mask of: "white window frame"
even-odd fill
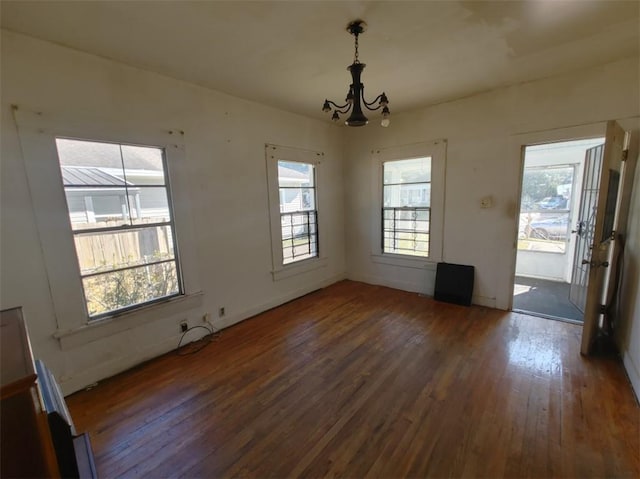
[[[184,133],[179,130],[167,130],[123,122],[114,123],[101,121],[94,118],[68,118],[62,115],[48,115],[23,109],[14,109],[22,153],[45,265],[57,327],[54,337],[59,338],[62,349],[67,349],[126,330],[144,323],[173,315],[178,311],[202,309],[202,295],[198,275],[198,264],[194,244],[188,181],[184,158]],[[182,294],[139,305],[134,308],[104,316],[99,320],[89,319],[81,279],[59,162],[56,141],[59,137],[83,139],[100,142],[146,145],[163,149],[166,157],[166,172],[174,198],[179,195],[182,199],[173,203],[175,235],[180,255],[183,290]]]
[[[85,299],[85,305],[90,321],[97,321],[102,318],[109,317],[179,296],[184,295],[180,258],[180,254],[178,250],[175,227],[175,215],[173,207],[171,188],[168,172],[166,153],[165,148],[146,145],[131,145],[120,143],[107,143],[112,145],[125,146],[142,146],[146,148],[153,148],[161,152],[161,161],[163,169],[163,183],[159,185],[152,185],[153,188],[163,188],[166,194],[169,220],[156,223],[103,226],[96,228],[85,228],[73,229],[72,223],[72,231],[76,253],[78,257],[76,238],[87,235],[96,234],[103,236],[125,232],[141,231],[146,228],[167,226],[170,228],[173,253],[173,258],[169,260],[163,260],[156,263],[174,263],[178,290],[174,293],[164,296],[153,298],[147,301],[126,305],[116,309],[92,315],[88,310],[87,292],[84,281],[87,277],[100,276],[113,273],[117,271],[131,271],[150,264],[146,263],[103,270],[97,273],[83,274],[80,269],[81,278]],[[79,141],[97,144],[106,144],[90,139],[85,139],[56,137],[56,141],[63,140]],[[132,208],[133,211],[128,211],[128,215],[132,215],[134,210],[138,216],[140,214],[139,205],[130,205],[129,200],[125,200],[126,208]],[[129,196],[128,188],[141,187],[146,186],[129,185],[124,181],[125,197]],[[100,187],[90,186],[83,186],[84,191],[101,191]],[[74,186],[63,186],[66,195],[67,191],[74,191]],[[126,177],[126,171],[123,163],[122,168],[123,177]],[[58,152],[59,164],[62,170],[61,158]]]
[[[325,153],[301,149],[270,144],[265,144],[265,150],[268,188],[270,228],[272,256],[272,274],[274,282],[291,276],[311,271],[328,264],[323,232],[325,223],[322,212],[322,191],[323,180],[321,164]],[[317,227],[317,240],[318,256],[286,264],[283,263],[281,215],[280,210],[280,191],[278,177],[278,161],[286,161],[310,164],[314,166],[315,174],[315,188],[316,202],[315,206]]]
[[[375,211],[372,211],[371,250],[371,258],[373,262],[399,266],[422,268],[427,265],[441,261],[443,256],[444,220],[446,177],[446,154],[447,142],[444,138],[434,141],[374,150],[372,159],[374,171],[372,188]],[[431,157],[431,188],[430,227],[429,234],[430,240],[428,256],[418,256],[383,252],[382,247],[383,175],[383,165],[387,162],[426,157]]]
[[[426,258],[429,257],[431,243],[430,239],[431,201],[431,169],[432,157],[422,157],[420,158],[411,158],[399,160],[390,160],[382,163],[383,173],[383,201],[384,199],[384,188],[391,186],[404,186],[408,184],[403,182],[389,183],[385,183],[385,168],[397,162],[404,162],[413,160],[428,161],[429,167],[429,180],[411,183],[412,186],[419,185],[428,185],[429,199],[428,206],[402,206],[397,204],[389,206],[384,204],[382,206],[382,250],[383,254],[395,254]],[[426,252],[421,252],[415,248],[417,242],[414,242],[414,247],[413,251],[420,254],[415,254],[405,253],[397,250],[402,248],[395,248],[397,251],[389,251],[385,250],[385,232],[394,232],[394,236],[390,240],[394,245],[396,240],[396,231],[397,221],[402,222],[407,222],[406,218],[395,219],[398,212],[402,215],[403,213],[412,212],[414,221],[411,230],[414,234],[426,234],[428,238]],[[426,212],[426,221],[429,226],[427,231],[419,231],[418,226],[423,221],[417,218],[417,211],[422,211]],[[385,230],[385,222],[391,220],[387,216],[388,211],[393,211],[393,229]],[[412,191],[407,189],[407,195],[410,199]],[[425,197],[423,189],[421,192],[422,201]],[[402,196],[402,189],[400,189],[400,196]],[[405,248],[404,251],[410,251]]]

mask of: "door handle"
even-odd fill
[[[588,265],[593,268],[601,267],[608,267],[610,262],[606,261],[601,262],[590,260],[592,261],[588,260],[585,259],[581,261],[583,265],[589,264]]]

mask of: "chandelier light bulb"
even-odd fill
[[[350,89],[345,99],[345,100],[348,104],[352,104],[353,102],[353,93],[351,89]]]

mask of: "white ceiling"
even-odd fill
[[[418,108],[503,86],[528,81],[640,54],[640,1],[539,0],[498,2],[462,1],[390,1],[386,2],[344,1],[247,2],[241,1],[1,1],[1,27],[155,72],[304,115],[329,119],[320,110],[325,97],[337,101],[343,100],[351,80],[345,68],[353,61],[353,38],[344,29],[351,19],[364,18],[369,28],[360,38],[360,60],[368,65],[363,74],[367,100],[386,90],[392,113]]]

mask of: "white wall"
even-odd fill
[[[637,156],[635,177],[628,220],[623,269],[623,283],[621,287],[621,296],[619,334],[619,346],[622,353],[624,364],[635,391],[636,397],[640,399],[640,167],[638,167],[640,156]],[[637,136],[634,150],[638,151]]]
[[[443,260],[477,266],[474,302],[505,309],[509,307],[514,270],[520,160],[520,134],[551,132],[555,129],[639,116],[638,59],[628,59],[566,75],[502,89],[394,117],[390,128],[339,129],[328,124],[270,108],[13,33],[2,32],[2,79],[1,250],[0,309],[22,305],[29,323],[35,354],[48,362],[68,393],[175,347],[179,336],[177,324],[186,317],[196,325],[204,311],[215,315],[221,305],[227,309],[226,325],[343,277],[396,287],[432,294],[433,268],[411,268],[371,261],[371,226],[380,208],[374,203],[372,149],[443,139],[448,139]],[[172,310],[131,329],[64,350],[53,336],[57,326],[40,240],[47,236],[38,232],[16,129],[10,110],[10,103],[42,112],[149,127],[186,130],[185,166],[190,192],[175,200],[187,202],[193,219],[193,248],[202,302],[189,310]],[[326,229],[328,265],[324,268],[276,282],[272,281],[264,143],[324,151],[325,201],[323,214],[329,221]],[[625,291],[627,328],[622,336],[627,364],[640,365],[640,303],[638,292],[640,181],[636,175],[632,230],[636,240],[629,239]],[[481,210],[480,198],[491,195],[494,207]]]
[[[178,323],[185,318],[194,326],[206,311],[222,327],[345,277],[343,190],[342,131],[331,124],[298,116],[17,34],[2,31],[2,72],[1,257],[0,309],[23,305],[35,355],[45,360],[61,382],[67,393],[176,347],[180,335]],[[200,302],[182,311],[180,307],[154,310],[152,318],[139,323],[134,317],[128,330],[64,349],[53,336],[61,321],[55,314],[40,241],[47,241],[48,231],[39,234],[17,131],[11,112],[12,103],[24,109],[44,112],[48,118],[70,117],[107,124],[127,124],[133,131],[136,127],[185,130],[185,150],[186,190],[173,199],[183,209],[191,210],[192,238],[177,238],[197,271],[188,271],[202,291]],[[323,151],[321,209],[326,228],[321,232],[328,262],[324,268],[276,281],[272,277],[271,251],[265,155],[265,143]],[[224,322],[218,320],[217,312],[224,305],[226,312]]]
[[[379,209],[372,201],[372,150],[442,138],[447,140],[447,160],[443,259],[448,262],[474,265],[477,269],[473,302],[506,310],[510,306],[514,270],[518,196],[521,167],[521,139],[535,133],[541,143],[549,131],[549,142],[563,139],[553,130],[580,125],[598,124],[609,119],[621,119],[636,116],[640,113],[640,101],[638,87],[638,58],[632,58],[566,75],[501,89],[409,113],[394,116],[388,129],[368,128],[353,132],[346,153],[347,258],[349,278],[432,294],[435,274],[432,268],[407,268],[382,264],[372,261],[369,236],[370,226]],[[493,208],[480,209],[480,198],[493,196]]]

